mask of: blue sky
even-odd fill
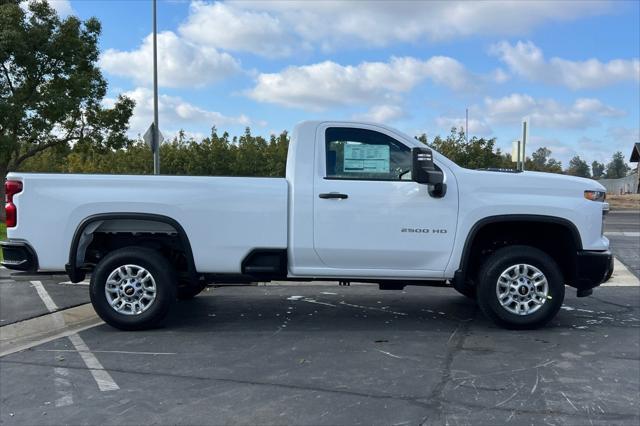
[[[292,1],[220,2],[159,0],[158,7],[160,98],[160,126],[166,137],[181,129],[197,137],[207,135],[212,125],[239,135],[246,125],[262,136],[292,128],[299,121],[307,119],[354,119],[383,122],[413,135],[425,132],[430,137],[447,134],[451,126],[463,124],[466,107],[470,112],[470,136],[496,137],[499,146],[510,151],[511,141],[519,136],[522,118],[529,117],[532,132],[527,154],[539,146],[548,146],[565,167],[576,153],[588,161],[607,161],[616,149],[629,155],[632,143],[640,140],[640,1],[418,2],[370,2]],[[109,83],[109,98],[124,93],[139,102],[132,120],[131,135],[142,134],[151,121],[151,2],[147,1],[51,1],[61,15],[72,13],[84,19],[95,15],[103,24],[101,68]]]

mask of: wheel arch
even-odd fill
[[[478,236],[489,227],[501,225],[522,225],[526,224],[542,226],[546,225],[561,227],[571,236],[571,241],[576,250],[576,253],[571,253],[572,257],[583,248],[580,234],[576,225],[571,221],[565,218],[554,216],[530,214],[510,214],[508,215],[498,215],[486,217],[477,221],[472,227],[466,238],[458,269],[456,270],[453,282],[454,286],[465,286],[469,277],[469,268],[471,264],[471,259]]]
[[[82,263],[88,243],[84,242],[85,230],[90,229],[91,226],[96,226],[91,232],[91,234],[97,229],[96,224],[107,221],[128,220],[162,224],[170,226],[175,230],[184,250],[187,262],[187,270],[192,280],[197,279],[197,271],[195,265],[192,249],[187,233],[178,221],[170,217],[163,215],[148,213],[139,213],[116,212],[112,213],[102,213],[89,216],[82,220],[77,227],[72,238],[69,251],[68,263],[65,268],[72,282],[78,282],[83,280],[87,272],[82,269]]]

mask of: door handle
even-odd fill
[[[324,199],[347,199],[349,195],[335,192],[330,192],[332,193],[321,193],[319,194],[319,198]]]

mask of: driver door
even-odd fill
[[[452,250],[457,218],[457,191],[454,186],[443,198],[432,198],[428,193],[428,188],[411,180],[411,148],[385,129],[339,126],[320,129],[316,142],[316,158],[320,157],[318,172],[314,179],[314,248],[321,262],[327,267],[350,271],[369,271],[375,276],[379,270],[420,270],[438,273],[444,271]]]

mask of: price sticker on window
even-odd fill
[[[345,173],[390,173],[390,147],[387,145],[374,145],[358,143],[347,143],[344,147],[344,164],[343,168]]]

